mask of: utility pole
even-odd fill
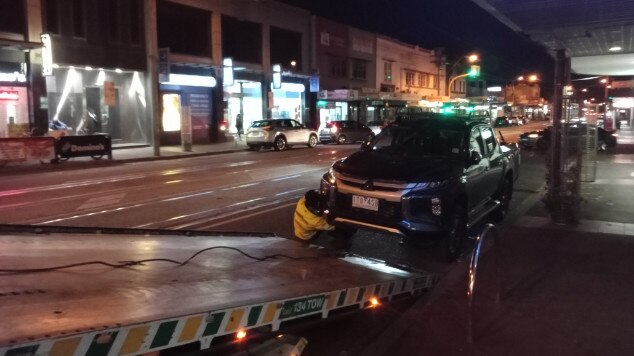
[[[160,120],[158,74],[158,49],[157,26],[157,0],[144,0],[144,8],[146,60],[147,72],[146,81],[147,95],[147,114],[152,125],[152,143],[154,156],[160,156],[160,131],[161,125]]]

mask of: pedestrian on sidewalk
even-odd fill
[[[238,140],[241,140],[241,135],[243,132],[243,121],[242,116],[241,114],[237,114],[236,119],[236,128],[237,132]]]

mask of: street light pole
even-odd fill
[[[476,63],[479,59],[479,58],[477,54],[472,54],[470,55],[461,57],[461,58],[454,63],[446,73],[449,75],[451,74],[458,64],[460,64],[466,59],[471,63]],[[450,96],[451,85],[455,82],[456,79],[462,78],[468,76],[468,73],[452,77],[450,77],[450,81],[449,84],[446,89],[446,96]]]

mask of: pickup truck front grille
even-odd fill
[[[409,188],[410,184],[404,182],[396,181],[390,181],[380,180],[371,180],[371,190],[379,191],[392,192],[398,192]],[[366,188],[370,180],[366,178],[359,177],[337,173],[337,178],[343,183],[350,186],[358,188]]]
[[[362,214],[366,216],[371,216],[390,219],[394,219],[400,221],[402,214],[401,203],[387,201],[382,199],[379,200],[379,207],[378,211],[374,211],[360,208],[352,207],[352,195],[347,194],[337,193],[336,198],[336,206],[339,211],[347,211],[355,214]]]

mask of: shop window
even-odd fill
[[[343,78],[347,77],[347,62],[345,58],[335,57],[331,57],[330,60],[330,73],[332,77]]]
[[[100,132],[110,134],[114,145],[125,144],[147,144],[149,140],[150,126],[147,116],[147,109],[145,82],[145,75],[141,72],[131,71],[91,70],[61,67],[56,69],[54,75],[45,78],[47,91],[49,124],[59,121],[68,127],[71,134],[90,134]]]
[[[262,25],[251,21],[242,21],[233,17],[223,15],[221,19],[223,55],[223,57],[232,57],[234,61],[252,63],[258,64],[262,63]]]
[[[59,24],[60,13],[59,0],[46,0],[44,4],[45,17],[45,28],[47,33],[54,34],[60,34],[60,22]],[[10,13],[8,12],[2,11],[2,13]]]
[[[365,80],[367,77],[367,62],[363,60],[355,59],[353,59],[352,64],[352,78],[355,79],[361,79]]]
[[[86,16],[84,9],[84,5],[83,0],[72,0],[72,13],[73,37],[81,38],[85,38],[86,32],[85,28],[86,24],[85,20]]]
[[[389,83],[393,82],[392,81],[392,62],[387,61],[385,62],[384,63],[384,82]]]

